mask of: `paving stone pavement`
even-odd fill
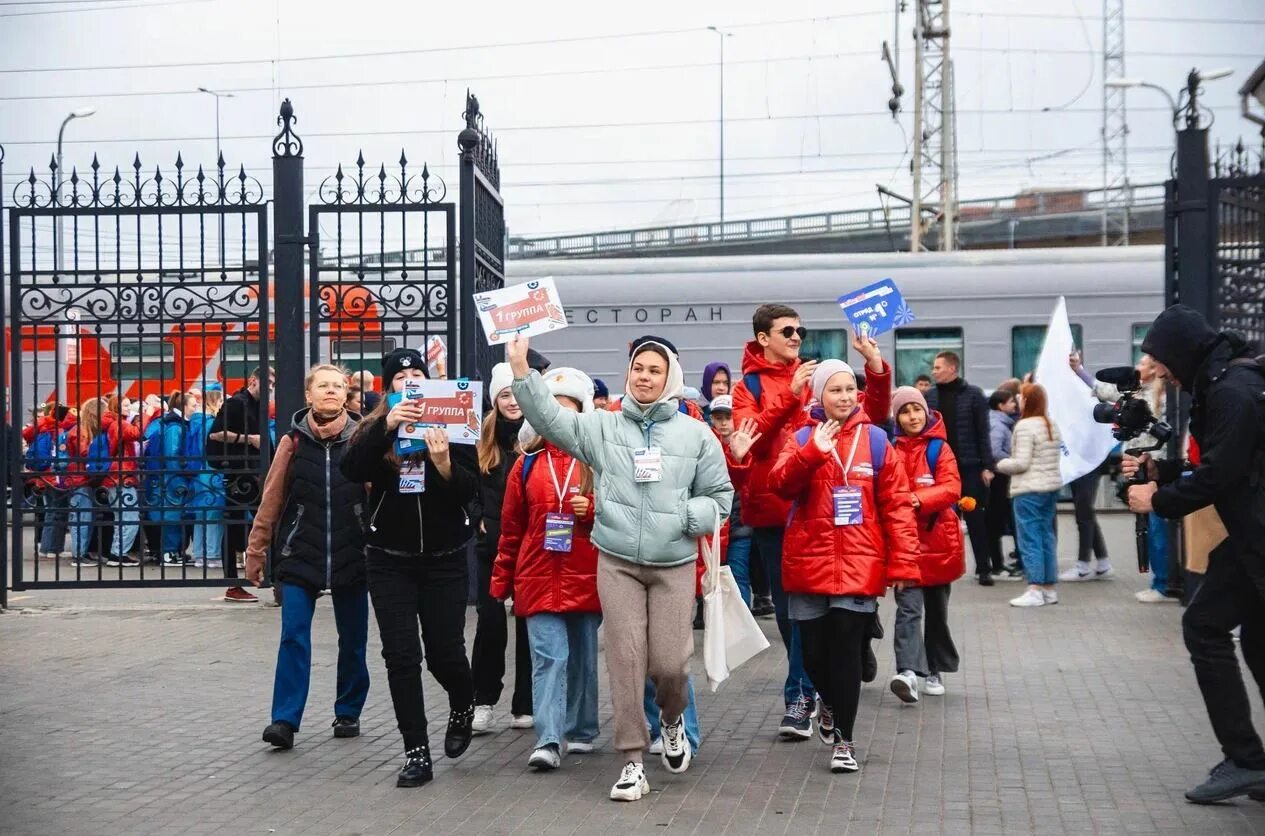
[[[359,739],[334,740],[330,733],[336,637],[328,601],[321,601],[314,631],[314,674],[307,718],[292,752],[274,752],[258,738],[268,718],[279,610],[212,603],[212,589],[15,592],[0,626],[0,833],[258,833],[262,834],[557,833],[998,834],[1129,833],[1220,834],[1265,832],[1265,805],[1245,800],[1213,807],[1189,806],[1181,794],[1220,758],[1180,638],[1178,605],[1138,605],[1131,596],[1147,582],[1131,569],[1132,519],[1108,515],[1103,522],[1118,560],[1115,580],[1061,585],[1059,606],[1023,611],[1006,606],[1019,584],[980,588],[968,579],[955,586],[950,620],[963,660],[961,673],[947,677],[948,695],[905,707],[885,688],[892,664],[890,640],[879,648],[881,680],[864,688],[857,729],[861,774],[835,777],[828,772],[829,749],[815,742],[785,743],[775,739],[785,658],[772,620],[762,622],[774,646],[736,673],[715,695],[698,688],[704,744],[688,774],[675,776],[650,763],[651,797],[623,805],[606,798],[621,765],[609,745],[610,708],[603,693],[603,732],[596,755],[566,757],[558,773],[534,774],[525,767],[534,735],[509,729],[477,739],[461,760],[437,759],[434,783],[404,791],[393,786],[402,753],[379,655],[376,627],[371,631],[371,689]],[[440,688],[426,675],[433,734],[439,741],[446,715]],[[1063,519],[1064,565],[1074,536],[1069,519]],[[889,599],[881,609],[888,626],[894,609]]]

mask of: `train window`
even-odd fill
[[[1150,324],[1132,324],[1132,361],[1135,366],[1140,360],[1143,352],[1141,347]]]
[[[961,357],[964,367],[966,363],[962,328],[935,329],[929,328],[906,328],[895,331],[895,386],[912,386],[919,375],[930,374],[936,355],[944,351],[953,351]]]
[[[112,343],[109,348],[111,364],[111,376],[116,381],[140,380],[165,382],[177,380],[175,365],[175,347],[167,340],[154,340],[146,338],[129,340],[120,340]]]
[[[255,369],[261,365],[261,346],[257,339],[252,338],[224,342],[221,364],[221,378],[226,381],[245,381]],[[266,344],[270,363],[274,362],[276,357],[275,343],[270,341]]]
[[[331,362],[341,365],[353,373],[367,370],[376,375],[380,373],[382,357],[397,347],[396,339],[387,337],[358,337],[331,340],[330,352]]]
[[[811,360],[818,361],[825,359],[841,359],[847,361],[848,346],[851,338],[850,332],[845,329],[832,329],[830,330],[809,330],[803,342],[800,353],[800,358],[805,361]]]
[[[1012,376],[1022,379],[1026,374],[1035,370],[1044,343],[1047,327],[1043,325],[1027,325],[1012,327]],[[1074,345],[1079,350],[1083,350],[1083,330],[1080,324],[1071,324]]]

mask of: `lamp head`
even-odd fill
[[[1198,71],[1199,80],[1204,82],[1228,77],[1233,74],[1233,69],[1228,67],[1223,67],[1205,71]]]
[[[70,116],[74,118],[84,118],[92,116],[96,113],[96,107],[83,107],[71,111]]]

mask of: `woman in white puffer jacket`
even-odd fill
[[[1012,500],[1018,544],[1029,586],[1025,593],[1009,602],[1013,607],[1032,607],[1058,603],[1054,587],[1058,580],[1056,534],[1056,501],[1063,484],[1060,467],[1063,446],[1060,432],[1047,413],[1047,397],[1044,388],[1037,384],[1025,384],[1020,391],[1021,418],[1014,427],[1011,456],[997,463],[997,470],[1011,476],[1010,493]]]

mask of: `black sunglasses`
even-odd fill
[[[779,332],[783,338],[789,340],[794,335],[798,335],[801,340],[805,340],[808,332],[804,326],[797,327],[789,326],[784,326]]]

